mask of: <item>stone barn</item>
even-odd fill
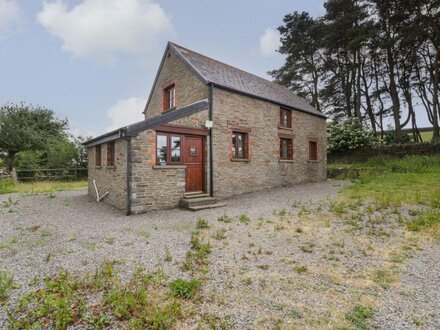
[[[106,202],[131,214],[183,206],[193,210],[224,205],[223,200],[236,195],[277,187],[290,186],[300,183],[326,180],[326,123],[325,116],[285,87],[169,42],[166,48],[144,110],[145,120],[99,136],[87,142],[89,162],[89,194]]]

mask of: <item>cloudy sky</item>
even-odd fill
[[[279,67],[284,59],[274,51],[278,47],[279,37],[275,27],[281,26],[283,15],[293,11],[308,11],[315,16],[323,14],[323,0],[229,0],[216,1],[196,0],[31,0],[0,0],[0,104],[23,101],[47,107],[55,111],[58,117],[68,117],[71,129],[76,134],[96,135],[142,119],[142,111],[165,47],[168,40],[266,78],[266,72]]]

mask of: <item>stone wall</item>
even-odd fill
[[[293,185],[297,183],[321,181],[326,179],[326,152],[325,119],[293,110],[293,124],[292,129],[279,129],[279,106],[249,97],[222,90],[217,88],[214,92],[213,110],[214,120],[213,136],[214,154],[214,195],[221,198],[276,187]],[[231,132],[234,128],[249,129],[250,161],[241,161],[231,160]],[[293,137],[294,159],[289,161],[280,160],[279,151],[280,135]],[[318,145],[318,162],[308,161],[308,140],[316,141]]]
[[[208,98],[208,87],[201,82],[189,69],[186,64],[173,54],[169,53],[166,57],[159,75],[155,86],[153,86],[152,95],[145,114],[145,120],[158,115],[160,115],[163,111],[163,92],[164,88],[173,83],[175,84],[176,96],[176,108],[180,108],[198,101]]]
[[[155,149],[156,133],[152,130],[148,130],[137,135],[131,142],[131,169],[132,173],[131,186],[131,208],[132,214],[138,214],[154,210],[167,209],[177,207],[181,198],[183,197],[185,190],[185,166],[168,166],[165,168],[156,167]]]
[[[126,210],[126,151],[127,141],[120,139],[115,142],[115,162],[114,166],[107,166],[107,147],[106,143],[101,145],[101,167],[95,167],[95,147],[88,148],[88,191],[90,197],[96,200],[96,193],[93,184],[93,179],[95,179],[101,197],[107,190],[109,193],[102,201],[122,210]]]
[[[328,155],[328,163],[343,163],[364,162],[371,158],[384,156],[401,158],[406,156],[415,155],[424,155],[428,156],[433,155],[440,155],[440,143],[437,144],[427,143],[421,144],[392,145],[372,148],[357,150],[345,153],[332,153]]]

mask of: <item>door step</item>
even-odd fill
[[[205,197],[210,197],[209,194],[205,193],[198,192],[196,193],[185,193],[184,196],[185,199],[191,199]]]
[[[189,209],[195,211],[206,209],[221,207],[227,205],[226,203],[219,203],[216,198],[208,196],[206,196],[206,194],[201,195],[203,196],[197,195],[199,196],[192,196],[189,198],[185,197],[181,199],[179,203],[180,207]]]
[[[210,209],[222,207],[229,205],[226,203],[213,203],[215,204],[210,204],[202,205],[198,206],[188,207],[189,210],[194,211],[198,211],[206,209]]]

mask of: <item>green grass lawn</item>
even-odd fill
[[[401,159],[389,157],[375,157],[364,163],[342,164],[331,164],[335,167],[361,168],[365,170],[360,175],[355,184],[346,188],[343,195],[352,199],[359,199],[385,203],[392,205],[411,204],[417,204],[440,207],[440,156],[409,156]]]
[[[29,182],[21,182],[14,185],[10,179],[6,179],[1,181],[0,182],[0,194],[13,193],[41,193],[57,191],[71,190],[82,189],[87,188],[87,180],[77,181],[51,181]]]
[[[426,228],[435,233],[436,237],[440,237],[440,156],[409,156],[401,159],[385,157],[371,159],[367,162],[347,165],[345,167],[364,169],[354,181],[354,184],[345,188],[339,197],[339,203],[344,206],[360,203],[372,203],[372,208],[376,210],[404,207],[410,210],[415,206],[422,208],[416,221],[409,223],[410,230],[419,230]]]

